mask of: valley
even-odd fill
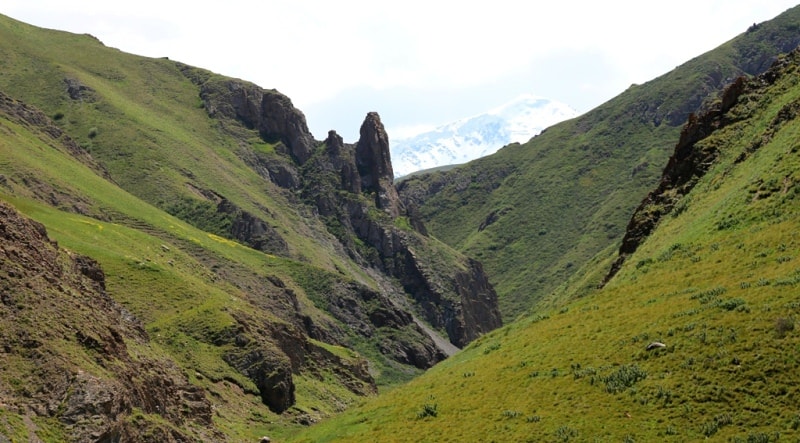
[[[141,57],[110,48],[92,36],[42,29],[0,15],[0,434],[0,440],[113,442],[256,441],[267,434],[272,441],[456,441],[479,438],[494,441],[788,441],[800,436],[797,316],[800,157],[798,151],[800,8],[796,7],[651,81],[631,87],[607,103],[485,157],[451,168],[416,174],[397,182],[388,135],[378,112],[366,113],[356,143],[347,143],[332,129],[322,141],[312,137],[302,112],[281,92],[168,59]]]

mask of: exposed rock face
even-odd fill
[[[433,257],[440,255],[436,248],[443,248],[424,236],[424,226],[413,213],[409,213],[401,203],[394,185],[387,134],[377,113],[368,113],[361,129],[361,138],[355,146],[344,144],[336,132],[331,132],[325,143],[325,156],[315,156],[307,163],[305,193],[307,198],[315,203],[321,216],[334,220],[337,226],[334,231],[353,257],[399,280],[404,290],[420,305],[422,317],[432,325],[446,331],[451,342],[459,346],[464,346],[476,337],[501,325],[496,296],[479,263],[466,259],[462,262],[438,262]],[[427,367],[436,362],[426,361],[422,366],[419,356],[402,359],[421,367]],[[412,229],[401,229],[395,225],[398,217],[406,217]],[[402,327],[412,327],[410,317],[396,324]],[[375,213],[365,198],[371,199],[374,194],[374,207],[383,211]],[[438,358],[439,354],[429,352],[427,347],[422,352],[423,356]],[[371,319],[381,322],[382,315],[372,315]],[[353,236],[370,248],[361,248]],[[407,347],[403,352],[420,353]],[[348,192],[331,192],[331,190],[343,190]]]
[[[145,348],[149,339],[141,324],[130,314],[105,294],[104,272],[93,259],[63,252],[50,240],[41,224],[23,218],[7,205],[0,202],[0,347],[0,360],[14,364],[0,366],[0,375],[5,380],[18,380],[18,385],[0,384],[0,402],[9,413],[25,416],[49,417],[57,421],[70,441],[186,441],[198,438],[220,440],[225,438],[213,429],[210,404],[202,390],[192,385],[171,361],[151,359],[140,354],[133,358],[128,348],[129,342]],[[127,422],[134,408],[163,417],[173,428],[147,420],[132,426]],[[198,434],[191,436],[181,431],[189,421]],[[97,365],[87,365],[84,359]]]
[[[778,77],[785,74],[782,70],[790,60],[800,59],[800,52],[796,50],[786,58],[778,59],[768,71],[751,80],[739,77],[724,90],[719,100],[701,115],[690,114],[688,121],[683,128],[678,142],[665,168],[658,187],[650,192],[635,211],[628,225],[617,258],[601,284],[605,285],[619,271],[627,257],[634,253],[637,249],[653,231],[663,217],[670,213],[678,202],[693,189],[698,180],[706,173],[713,164],[719,153],[715,146],[698,146],[699,142],[711,135],[714,131],[740,120],[747,114],[733,115],[729,112],[737,103],[739,97],[746,93],[756,91],[774,83]],[[738,161],[742,161],[749,152],[744,152]],[[769,127],[763,137],[771,136]],[[759,147],[753,146],[751,151]]]
[[[66,85],[68,94],[72,100],[77,100],[89,102],[92,102],[96,100],[95,91],[91,88],[85,85],[78,80],[73,78],[63,78]]]
[[[415,241],[415,245],[404,244],[405,248],[401,252],[406,261],[397,276],[406,290],[422,308],[426,320],[431,324],[445,329],[451,342],[458,347],[463,347],[476,338],[485,333],[502,326],[502,322],[497,303],[497,296],[492,286],[488,281],[480,263],[468,258],[464,268],[447,273],[443,272],[437,276],[431,268],[436,266],[414,251],[425,246]]]
[[[462,262],[435,262],[430,258],[439,255],[434,249],[445,247],[430,240],[417,240],[425,235],[425,228],[413,207],[408,212],[401,202],[394,184],[388,137],[378,114],[368,113],[360,129],[360,139],[355,145],[346,143],[332,130],[318,150],[301,112],[293,107],[289,99],[274,91],[266,91],[244,82],[219,79],[206,72],[179,65],[187,77],[200,86],[200,94],[208,113],[234,134],[238,130],[228,123],[233,119],[248,128],[257,130],[266,142],[277,142],[275,157],[249,151],[242,154],[244,161],[262,176],[286,189],[301,189],[303,199],[310,203],[350,256],[362,265],[380,270],[387,277],[400,280],[402,288],[382,293],[361,289],[343,289],[328,301],[327,309],[334,317],[368,337],[378,329],[395,328],[406,331],[414,339],[405,339],[401,333],[382,347],[382,352],[397,360],[423,368],[430,367],[447,355],[414,321],[414,316],[401,300],[410,295],[422,308],[419,314],[436,328],[447,331],[450,341],[462,346],[479,335],[501,325],[496,296],[480,266],[461,258]],[[282,249],[283,243],[265,245],[252,239],[277,237],[264,223],[241,213],[232,229],[234,238],[262,250]],[[251,374],[250,379],[266,380],[264,385],[284,386],[277,397],[291,398],[289,384]],[[279,400],[269,399],[270,407],[278,411],[285,407]],[[246,356],[238,356],[235,365],[245,368]],[[285,162],[285,153],[293,163]],[[409,250],[413,242],[417,252]],[[411,227],[402,229],[397,224]]]
[[[266,351],[266,348],[258,348],[249,352],[238,354],[228,354],[224,357],[228,363],[242,372],[256,384],[263,403],[276,413],[281,413],[285,411],[295,403],[295,387],[293,381],[291,367],[288,362],[282,359],[273,352]]]
[[[484,271],[480,262],[468,258],[467,270],[455,274],[455,289],[461,300],[462,316],[453,320],[463,324],[463,333],[453,335],[466,338],[462,343],[453,343],[462,347],[482,334],[502,326],[501,318],[497,302],[497,296]]]
[[[334,131],[329,131],[328,137],[325,142],[331,165],[334,171],[339,171],[341,179],[340,188],[352,193],[361,193],[362,179],[355,161],[356,157],[353,153],[353,147],[345,145],[342,138]]]
[[[388,136],[376,112],[369,112],[360,129],[360,138],[356,146],[356,162],[361,179],[363,192],[376,192],[376,203],[377,207],[384,210],[392,217],[397,217],[404,212],[398,195],[393,183],[394,176],[391,163]]]
[[[359,357],[348,360],[338,357],[311,341],[307,340],[304,329],[288,324],[263,324],[245,313],[235,313],[237,326],[224,337],[220,337],[219,344],[234,344],[236,348],[225,353],[223,357],[227,363],[252,380],[256,386],[263,403],[276,413],[283,413],[296,403],[293,375],[303,372],[312,374],[325,368],[333,370],[341,383],[353,392],[362,395],[376,394],[377,390],[365,360]]]
[[[223,213],[230,215],[232,219],[230,229],[230,233],[233,238],[257,250],[276,255],[286,255],[288,251],[288,245],[278,232],[265,221],[248,212],[243,210],[226,199],[222,199],[217,207],[217,211]]]
[[[413,315],[407,310],[394,303],[388,294],[377,292],[356,284],[350,284],[336,288],[336,297],[331,297],[329,310],[334,317],[350,326],[362,336],[369,338],[376,336],[379,329],[398,331],[392,335],[391,340],[385,338],[379,346],[380,352],[396,361],[414,366],[421,369],[427,369],[447,357],[446,353],[432,342],[414,321]]]
[[[684,127],[673,154],[669,160],[657,189],[650,192],[636,210],[629,223],[618,255],[603,283],[607,282],[618,272],[626,258],[636,250],[655,228],[659,221],[672,210],[675,205],[684,195],[688,194],[697,182],[705,173],[719,154],[715,149],[695,150],[695,144],[709,135],[717,128],[724,124],[724,113],[735,103],[745,81],[741,77],[724,91],[722,102],[698,118],[695,114],[690,114],[689,120]]]
[[[288,149],[288,153],[301,165],[308,160],[316,143],[309,131],[304,114],[293,106],[289,98],[274,90],[264,90],[254,85],[240,81],[225,80],[202,82],[200,95],[204,102],[207,112],[212,116],[221,116],[240,121],[249,128],[256,129],[266,141],[281,142]]]

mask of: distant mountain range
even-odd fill
[[[482,114],[457,120],[438,127],[433,130],[409,138],[392,141],[392,156],[395,178],[417,171],[447,165],[464,163],[493,153],[505,145],[515,142],[524,143],[547,127],[577,115],[577,111],[565,104],[535,95],[525,94],[507,103]]]

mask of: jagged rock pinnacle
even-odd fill
[[[352,145],[345,145],[341,136],[337,134],[334,130],[328,132],[328,137],[325,141],[330,159],[334,169],[340,171],[341,188],[353,193],[361,193],[361,180],[356,165]]]
[[[377,112],[369,112],[366,117],[360,129],[360,138],[356,146],[356,163],[361,180],[363,192],[376,192],[376,204],[392,216],[397,218],[402,212],[402,205],[393,183],[393,172],[390,153],[388,136]]]
[[[390,156],[388,136],[377,112],[369,112],[366,117],[360,129],[360,138],[356,150],[356,157],[358,166],[364,181],[364,186],[368,186],[373,188],[377,188],[379,179],[383,177],[388,177],[393,180],[393,173]]]

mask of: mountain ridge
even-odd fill
[[[129,336],[120,339],[145,359],[157,356],[178,370],[215,407],[209,430],[193,429],[190,422],[164,422],[157,411],[137,406],[105,409],[90,433],[114,435],[141,424],[142,429],[177,429],[171,438],[159,433],[136,436],[142,441],[201,439],[243,441],[265,434],[280,435],[341,411],[361,398],[410,378],[445,358],[453,348],[437,344],[445,340],[461,346],[501,324],[493,289],[477,263],[416,230],[425,226],[409,215],[395,194],[389,164],[385,133],[377,114],[365,117],[366,133],[358,146],[333,146],[334,142],[313,140],[301,112],[281,93],[174,61],[135,56],[104,46],[93,37],[37,28],[0,16],[0,50],[5,64],[0,86],[6,106],[0,110],[0,198],[47,228],[49,235],[71,251],[93,257],[103,270],[107,294],[138,319],[151,339],[144,345]],[[72,424],[61,408],[21,409],[2,413],[0,432],[24,438],[72,432]],[[119,382],[125,373],[87,366],[89,375]],[[0,378],[15,386],[16,359],[14,367],[0,367]],[[81,367],[81,353],[64,356]],[[15,389],[4,404],[27,391]]]
[[[366,115],[358,143],[347,144],[333,131],[321,142],[308,135],[303,115],[279,92],[164,59],[149,59],[106,48],[90,37],[37,29],[0,16],[1,91],[0,116],[0,223],[4,234],[22,226],[26,235],[3,238],[0,274],[0,354],[0,435],[13,440],[255,441],[263,435],[286,440],[305,427],[345,411],[378,392],[385,394],[297,437],[302,440],[438,440],[480,436],[516,441],[534,436],[561,441],[592,436],[631,440],[723,438],[764,442],[797,435],[796,359],[785,351],[798,345],[794,322],[798,306],[788,288],[798,286],[796,223],[797,54],[776,68],[775,84],[747,90],[725,114],[734,121],[687,148],[718,150],[713,163],[601,291],[594,288],[612,260],[623,229],[608,216],[634,212],[636,195],[619,195],[614,178],[631,188],[653,190],[684,118],[698,107],[715,110],[714,91],[743,66],[761,66],[781,47],[796,41],[797,8],[733,41],[657,81],[634,87],[585,116],[554,126],[538,136],[443,175],[406,181],[395,189],[386,133],[377,114]],[[533,298],[535,312],[495,332],[504,320],[531,308],[525,303],[500,309],[495,286],[535,292],[548,287],[539,272],[548,260],[562,285],[550,297]],[[527,250],[518,233],[560,240]],[[448,246],[461,236],[460,249],[478,251],[486,266]],[[450,233],[436,217],[446,211],[461,222]],[[450,352],[437,335],[465,349],[447,360]],[[534,177],[537,185],[522,192],[512,184]],[[431,200],[453,189],[442,208],[431,208]],[[595,195],[611,196],[610,206],[599,208]],[[546,210],[530,212],[529,205],[542,202]],[[389,389],[432,368],[402,388]],[[584,220],[596,231],[581,235]],[[51,260],[29,259],[45,251]],[[46,263],[43,273],[31,263]]]
[[[660,213],[660,217],[635,251],[620,251],[628,256],[606,286],[514,322],[483,337],[455,356],[399,389],[365,403],[298,435],[293,441],[437,441],[487,435],[498,441],[691,441],[776,442],[800,436],[796,382],[797,359],[787,351],[798,347],[796,289],[800,283],[797,262],[799,224],[797,199],[800,194],[800,159],[797,136],[800,131],[800,88],[796,79],[800,68],[800,48],[780,57],[764,75],[735,80],[706,111],[689,116],[658,186],[642,202],[630,225],[634,232],[641,217]],[[595,265],[603,272],[608,270],[607,262]],[[674,209],[665,211],[665,199]]]
[[[723,86],[742,74],[757,74],[768,68],[777,55],[794,49],[800,42],[796,29],[800,20],[800,8],[795,7],[769,21],[753,26],[720,47],[692,59],[673,70],[643,84],[632,86],[616,97],[577,118],[554,125],[525,144],[507,146],[495,154],[452,169],[409,177],[397,185],[407,206],[413,203],[431,235],[482,261],[498,293],[504,318],[513,318],[528,313],[540,303],[544,309],[562,290],[562,282],[581,279],[584,293],[601,282],[602,276],[583,279],[580,271],[584,263],[600,258],[622,236],[630,216],[643,197],[658,180],[683,123],[689,114],[711,104]]]

